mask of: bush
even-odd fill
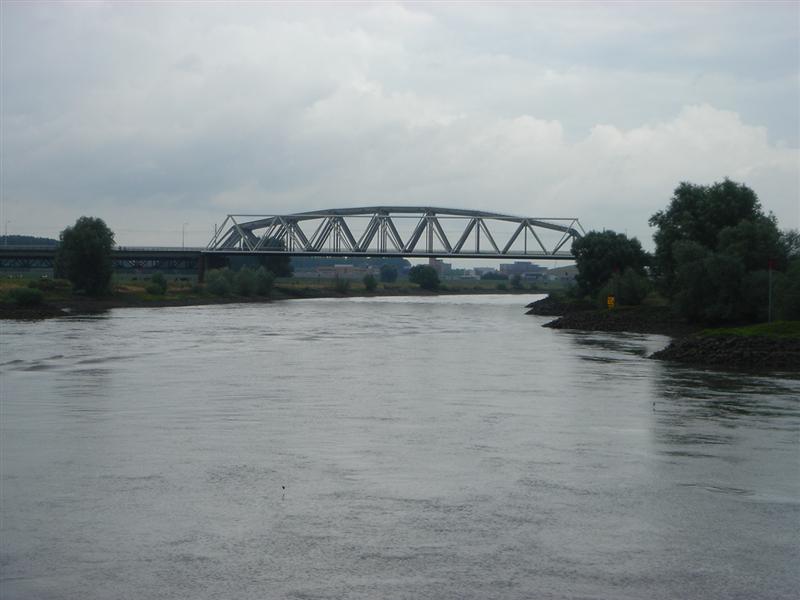
[[[146,291],[150,294],[157,295],[163,295],[166,293],[168,284],[166,279],[163,274],[159,272],[154,274],[150,279],[150,284],[146,287]]]
[[[373,292],[377,287],[378,283],[375,277],[370,274],[364,275],[363,282],[365,287],[368,292]]]
[[[260,296],[270,296],[274,285],[275,277],[273,273],[262,266],[256,272],[256,293]]]
[[[607,307],[607,297],[611,295],[615,296],[617,305],[632,306],[637,306],[641,304],[651,291],[651,286],[649,281],[646,277],[641,275],[631,268],[627,268],[622,275],[615,273],[599,292],[597,298],[597,302],[602,307]]]
[[[506,284],[504,283],[499,283],[496,285],[496,289],[500,291],[505,291],[508,289]]]
[[[520,290],[523,289],[522,279],[520,275],[519,274],[515,274],[511,279],[511,284],[512,288],[516,290]]]
[[[248,297],[254,294],[257,286],[256,275],[255,271],[247,267],[243,267],[236,273],[234,281],[234,287],[237,295]]]
[[[380,267],[380,278],[381,282],[386,283],[392,283],[396,281],[398,276],[398,272],[396,268],[391,265],[385,264]]]
[[[208,292],[213,295],[222,297],[230,295],[232,287],[229,278],[225,272],[230,270],[226,269],[208,271],[206,285]]]
[[[43,294],[41,290],[27,287],[22,288],[13,288],[8,293],[8,297],[11,301],[11,302],[20,307],[32,307],[41,305],[43,301]]]
[[[436,271],[433,267],[426,265],[418,265],[411,268],[409,272],[409,281],[418,285],[422,288],[428,290],[437,290],[440,284],[438,275]]]
[[[28,288],[37,289],[44,291],[65,290],[69,290],[71,286],[70,281],[63,279],[42,278],[37,280],[32,280],[28,282]]]
[[[350,281],[346,279],[340,278],[337,276],[334,280],[333,287],[335,292],[341,294],[345,294],[349,292],[350,286]]]

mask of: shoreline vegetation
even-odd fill
[[[549,328],[588,331],[623,332],[665,335],[674,338],[665,348],[652,354],[649,358],[679,363],[692,366],[754,371],[800,371],[800,321],[781,321],[736,327],[702,328],[676,316],[669,306],[651,306],[621,307],[610,310],[592,308],[587,302],[565,302],[549,296],[544,299],[529,304],[527,314],[558,317],[542,325]]]
[[[550,328],[586,331],[623,332],[664,335],[673,338],[667,347],[653,354],[650,358],[701,367],[765,371],[800,371],[800,321],[781,321],[735,328],[704,328],[676,316],[669,306],[662,304],[617,307],[611,310],[595,308],[589,301],[566,300],[546,289],[502,289],[488,282],[476,281],[453,282],[434,290],[427,290],[405,281],[379,285],[370,292],[359,281],[346,286],[338,285],[336,280],[299,280],[287,278],[277,280],[269,295],[214,295],[188,281],[171,282],[162,294],[154,294],[147,280],[118,282],[109,296],[97,297],[74,294],[66,281],[50,280],[7,280],[0,283],[0,320],[37,320],[74,315],[98,314],[114,308],[151,308],[250,303],[255,304],[295,299],[330,298],[502,294],[549,294],[544,298],[528,304],[527,314],[557,317],[542,326]],[[13,291],[32,289],[40,292],[40,302],[28,306],[12,301]]]
[[[258,304],[295,299],[366,297],[420,296],[500,294],[518,295],[525,294],[547,294],[550,290],[525,288],[519,289],[498,287],[495,282],[477,281],[447,282],[435,290],[427,290],[406,281],[380,284],[371,292],[359,281],[342,280],[349,284],[343,285],[335,280],[308,280],[288,278],[276,280],[269,295],[215,295],[187,281],[170,282],[163,295],[148,292],[149,280],[118,282],[110,295],[95,297],[72,293],[67,281],[51,280],[41,287],[38,280],[11,279],[0,282],[0,320],[36,320],[73,315],[94,314],[117,308],[153,308],[251,303]],[[26,305],[14,301],[12,291],[32,288],[41,290],[40,301]]]

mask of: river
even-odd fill
[[[669,341],[662,336],[555,331],[539,326],[547,319],[523,315],[528,296],[485,296],[304,300],[261,304],[114,310],[102,315],[2,324],[0,367],[0,598],[10,599],[519,598],[797,598],[800,581],[800,378],[714,372],[664,364],[645,358]]]

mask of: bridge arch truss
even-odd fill
[[[273,254],[335,256],[393,256],[416,257],[560,259],[568,260],[573,258],[570,248],[573,240],[581,237],[584,232],[577,218],[531,218],[481,211],[428,207],[390,206],[374,206],[359,208],[332,209],[283,215],[228,215],[206,248],[204,252],[231,254]]]

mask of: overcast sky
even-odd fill
[[[751,186],[784,228],[800,226],[800,11],[798,3],[692,3],[368,4],[18,3],[2,1],[2,221],[8,232],[54,236],[81,215],[101,216],[117,234],[118,243],[179,245],[184,222],[187,245],[204,245],[227,213],[283,213],[325,208],[382,204],[424,205],[482,209],[536,217],[578,217],[586,229],[612,229],[634,235],[652,249],[649,215],[666,206],[679,181],[708,184],[727,177]]]

